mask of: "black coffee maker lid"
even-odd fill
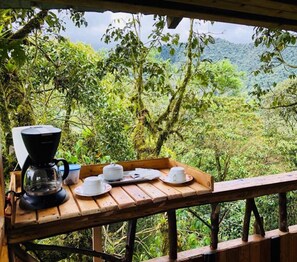
[[[61,129],[51,126],[34,126],[27,128],[21,131],[21,134],[30,135],[44,135],[48,134],[61,133]]]
[[[32,126],[21,131],[22,139],[23,137],[24,144],[33,163],[38,165],[42,165],[50,163],[53,159],[56,153],[59,143],[61,135],[61,129],[55,127],[47,126],[49,127],[41,126]]]

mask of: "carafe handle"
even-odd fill
[[[64,166],[64,171],[63,175],[62,180],[66,179],[69,173],[69,165],[68,163],[65,159],[59,158],[58,159],[54,159],[55,164],[56,164],[57,166],[58,162],[62,162]]]

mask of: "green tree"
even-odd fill
[[[280,83],[275,87],[273,92],[266,95],[263,100],[263,107],[267,109],[272,109],[284,119],[287,123],[287,124],[293,128],[296,126],[297,120],[297,79],[289,79]]]
[[[296,79],[296,71],[297,67],[297,63],[296,59],[288,56],[288,51],[296,48],[297,33],[284,30],[269,29],[260,27],[256,29],[253,38],[255,46],[263,46],[267,49],[261,54],[260,58],[261,64],[260,68],[254,71],[254,74],[257,75],[261,72],[268,74],[272,74],[277,67],[283,66],[286,71],[290,72],[289,79]],[[274,83],[272,87],[264,88],[257,84],[253,93],[255,95],[260,98],[268,92],[273,91],[277,83]],[[287,91],[289,95],[297,92],[295,85],[292,85],[286,88],[286,93]],[[297,100],[290,101],[290,104],[284,103],[283,107],[287,108],[292,107],[296,107],[297,103]],[[281,107],[283,105],[279,102],[277,107]],[[282,100],[278,98],[278,102]]]
[[[188,132],[184,132],[184,144],[176,144],[173,148],[176,152],[178,157],[182,162],[186,162],[203,170],[215,176],[216,181],[220,181],[252,176],[256,176],[287,171],[293,167],[290,154],[285,148],[294,150],[294,143],[290,134],[284,136],[284,130],[279,130],[279,125],[272,126],[274,120],[266,114],[262,116],[259,112],[259,107],[246,103],[243,97],[217,97],[212,105],[195,117],[194,113],[191,119],[192,127],[188,125]],[[195,127],[196,133],[192,132]]]
[[[18,10],[6,9],[8,10],[0,10],[0,92],[0,110],[1,138],[4,142],[4,160],[6,168],[11,168],[7,162],[11,161],[9,153],[12,142],[11,130],[13,126],[29,125],[35,123],[30,96],[27,87],[26,79],[22,78],[20,70],[27,61],[26,47],[33,45],[38,47],[38,40],[41,33],[55,35],[63,28],[63,22],[59,20],[54,12],[36,9]],[[71,18],[79,25],[84,22],[82,14],[71,11]]]
[[[204,96],[211,97],[216,93],[221,93],[225,91],[226,87],[226,83],[230,84],[232,82],[226,72],[232,72],[228,68],[227,62],[217,71],[212,70],[207,62],[201,64],[201,55],[205,47],[209,42],[213,43],[213,39],[207,35],[199,34],[195,31],[194,20],[190,23],[188,39],[185,45],[185,62],[180,64],[179,67],[173,68],[169,61],[161,61],[156,59],[156,51],[161,52],[163,46],[170,50],[170,54],[174,54],[176,48],[180,45],[178,36],[162,32],[166,23],[164,17],[156,17],[153,31],[149,36],[146,44],[140,39],[141,21],[139,16],[133,16],[131,20],[122,28],[117,27],[110,25],[103,38],[107,44],[112,40],[118,42],[115,48],[111,50],[103,67],[116,74],[116,79],[120,79],[120,75],[125,75],[130,79],[133,93],[129,93],[130,97],[131,108],[135,118],[135,124],[133,134],[134,145],[138,158],[154,155],[155,157],[159,155],[164,144],[171,136],[175,134],[180,138],[179,125],[182,111],[191,106],[200,108],[200,98]],[[238,81],[236,84],[228,86],[230,89],[239,87]],[[220,85],[215,81],[221,76]],[[229,79],[224,83],[222,78]]]

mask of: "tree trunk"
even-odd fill
[[[64,122],[63,129],[63,133],[66,135],[64,136],[69,136],[70,134],[70,121],[72,110],[72,99],[70,94],[68,93],[67,92],[65,99],[66,112]]]
[[[178,122],[180,110],[187,87],[192,76],[192,70],[193,56],[192,52],[193,30],[193,24],[194,20],[192,18],[191,21],[189,34],[188,41],[187,58],[186,71],[183,80],[176,93],[174,99],[170,100],[171,105],[168,106],[167,110],[168,110],[167,114],[168,116],[166,124],[165,129],[160,132],[156,143],[155,150],[154,150],[156,155],[159,156],[163,145],[167,140],[169,136],[172,132],[175,125]],[[165,118],[164,115],[163,113],[162,117]]]
[[[10,145],[12,145],[11,123],[9,115],[9,112],[6,105],[5,94],[3,85],[0,83],[1,90],[0,95],[0,117],[2,134],[1,137],[3,137],[4,141],[4,146],[3,155],[5,159],[8,154],[9,154],[9,149]]]

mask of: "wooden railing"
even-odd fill
[[[175,253],[177,241],[170,241],[171,245],[169,256],[149,260],[150,262],[181,261],[212,262],[286,262],[297,262],[297,225],[288,227],[287,200],[287,192],[297,189],[297,171],[287,173],[251,178],[215,183],[214,190],[211,194],[200,196],[200,204],[210,204],[212,210],[210,215],[211,227],[211,243],[209,247],[204,247],[186,251]],[[245,200],[246,204],[243,222],[242,238],[238,239],[234,239],[219,243],[218,239],[220,219],[220,203],[236,201],[238,200]],[[278,194],[279,217],[277,230],[265,232],[263,224],[263,219],[260,215],[254,198],[271,194]],[[256,230],[255,235],[249,236],[250,223],[252,213],[255,218]],[[169,232],[169,238],[176,239],[178,232],[172,232],[172,226]],[[172,212],[168,214],[169,224],[176,219]],[[264,219],[271,214],[262,214]]]

